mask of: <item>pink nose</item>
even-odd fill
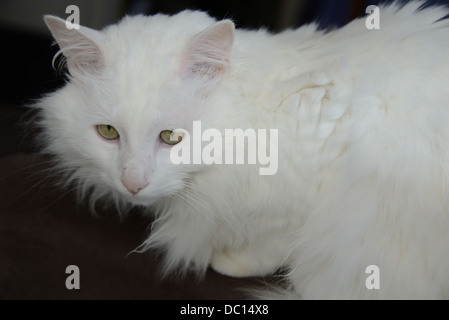
[[[138,194],[138,193],[148,185],[148,180],[141,175],[140,175],[132,168],[128,169],[125,169],[122,176],[121,181],[128,191],[134,195]]]

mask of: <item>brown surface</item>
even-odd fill
[[[118,219],[114,212],[94,218],[85,205],[76,205],[74,194],[57,187],[54,180],[48,179],[48,164],[44,158],[33,154],[17,153],[16,145],[10,142],[21,140],[13,138],[0,146],[4,152],[0,159],[0,299],[235,299],[243,297],[237,289],[254,285],[255,280],[227,278],[210,270],[201,281],[191,274],[183,279],[173,278],[161,279],[159,272],[161,265],[159,256],[153,252],[143,254],[129,253],[139,245],[148,234],[149,221],[144,219],[135,213],[122,221]],[[80,269],[80,290],[68,290],[65,286],[66,277],[70,276],[64,272],[68,265],[77,265]],[[12,126],[12,115],[8,115],[8,126]],[[0,114],[0,125],[5,117]]]

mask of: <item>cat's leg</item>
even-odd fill
[[[244,246],[236,249],[234,248],[226,248],[222,250],[214,252],[212,256],[210,266],[217,272],[221,274],[233,277],[242,277],[263,276],[270,275],[283,265],[284,259],[284,253],[279,246],[272,245],[279,242],[271,242],[266,239],[250,246]]]

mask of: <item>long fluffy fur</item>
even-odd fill
[[[179,80],[178,63],[191,39],[216,22],[203,13],[186,11],[174,16],[130,17],[102,31],[104,39],[105,67],[100,75],[73,77],[64,88],[45,98],[36,106],[41,109],[48,153],[55,155],[84,191],[91,190],[93,198],[112,197],[115,201],[150,207],[157,217],[150,235],[140,249],[156,248],[165,252],[164,272],[176,270],[203,272],[210,265],[220,272],[235,276],[266,275],[283,266],[290,285],[288,295],[303,298],[446,298],[449,281],[449,175],[449,21],[440,19],[449,13],[445,7],[421,9],[422,1],[401,6],[395,5],[381,8],[381,30],[366,30],[364,19],[359,19],[336,31],[320,32],[312,25],[274,35],[259,31],[236,30],[228,72],[219,85],[199,94],[197,81]],[[168,151],[156,138],[161,130],[180,127],[190,129],[193,120],[201,120],[204,128],[279,128],[279,172],[273,176],[260,176],[254,166],[228,165],[206,166],[174,166],[169,164]],[[134,196],[127,193],[120,181],[124,163],[145,158],[151,175],[149,188]],[[109,123],[121,131],[120,147],[100,140],[92,128],[97,123]],[[381,290],[367,290],[365,268],[370,265],[380,266]]]

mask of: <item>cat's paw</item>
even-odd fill
[[[246,250],[235,250],[233,251],[227,250],[216,252],[212,255],[210,266],[218,273],[228,276],[240,278],[258,276],[265,276],[273,273],[277,268],[269,261],[252,257]]]

